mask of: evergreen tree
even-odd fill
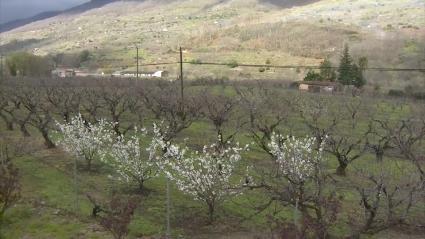
[[[350,55],[348,46],[345,46],[342,54],[338,71],[339,73],[338,80],[341,84],[346,85],[353,85],[359,88],[366,84],[366,80],[364,77],[364,72],[367,66],[368,62],[367,57],[362,57],[358,60],[358,64],[355,63]]]
[[[336,80],[336,73],[334,69],[332,67],[332,63],[327,59],[326,59],[321,63],[320,68],[320,75],[322,80],[327,81],[332,81],[332,82]]]
[[[346,85],[350,85],[352,82],[353,72],[352,68],[353,64],[353,61],[351,56],[349,52],[349,48],[348,45],[345,45],[343,53],[341,57],[338,72],[339,73],[338,80],[341,84]]]

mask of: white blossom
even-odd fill
[[[59,138],[58,143],[65,151],[73,155],[79,159],[82,159],[87,161],[89,168],[92,160],[99,156],[99,154],[103,148],[107,147],[108,144],[112,142],[112,132],[113,125],[104,120],[100,120],[97,124],[93,124],[85,122],[80,113],[79,115],[72,118],[69,123],[65,123],[55,122],[60,129],[61,135]]]
[[[116,140],[109,149],[104,149],[101,155],[104,162],[108,163],[119,174],[118,179],[128,183],[135,182],[139,184],[141,189],[143,186],[144,182],[156,176],[158,172],[157,165],[149,156],[145,154],[145,149],[142,144],[141,137],[146,137],[146,133],[145,129],[139,130],[136,128],[133,136],[128,137],[118,136]]]
[[[323,148],[322,144],[317,151],[315,148],[316,146],[316,140],[314,137],[298,138],[291,136],[286,137],[286,139],[281,135],[273,133],[269,147],[279,167],[279,171],[293,183],[303,183],[313,176],[322,160]]]
[[[214,144],[210,146],[205,146],[202,152],[195,152],[190,154],[185,153],[177,160],[168,161],[171,169],[171,179],[175,181],[179,189],[184,192],[191,195],[198,200],[214,200],[219,201],[225,196],[235,193],[235,190],[231,190],[232,186],[230,179],[234,172],[237,163],[240,161],[241,157],[240,152],[244,149],[236,147],[220,150]]]
[[[199,200],[208,203],[218,202],[227,196],[237,193],[236,186],[232,184],[231,179],[238,162],[241,160],[241,152],[249,150],[247,147],[242,148],[238,146],[234,147],[220,147],[216,144],[204,146],[202,152],[192,152],[187,148],[177,146],[163,140],[160,129],[157,125],[154,125],[154,139],[149,149],[151,153],[151,158],[157,160],[168,177],[175,182],[178,188],[184,193],[193,196],[195,200]]]

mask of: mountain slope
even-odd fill
[[[93,53],[92,67],[111,71],[134,66],[134,43],[140,44],[142,51],[143,62],[154,62],[175,61],[178,56],[176,50],[182,45],[187,51],[185,55],[186,60],[252,63],[263,64],[268,60],[275,64],[316,65],[325,57],[336,58],[343,44],[348,42],[355,52],[369,54],[373,66],[403,66],[407,64],[412,67],[423,66],[424,60],[420,57],[425,51],[421,40],[425,35],[425,3],[420,0],[379,0],[375,1],[361,0],[347,1],[343,0],[299,1],[291,5],[295,1],[259,0],[166,0],[158,1],[149,0],[145,1],[116,1],[83,11],[63,14],[27,25],[1,34],[1,44],[4,51],[17,48],[16,44],[23,45],[22,49],[43,55],[48,54],[76,52],[87,49]],[[237,69],[229,70],[195,67],[188,67],[198,75],[218,75],[252,77],[265,77],[256,70],[243,72]],[[379,49],[390,46],[398,48],[385,57]],[[405,49],[405,44],[414,44],[410,51]],[[304,75],[292,72],[290,77]]]
[[[4,32],[12,30],[19,27],[24,26],[33,22],[42,20],[47,19],[58,15],[62,12],[58,11],[50,11],[48,12],[44,12],[28,18],[15,20],[1,24],[0,25],[0,32]]]
[[[116,1],[118,0],[92,0],[92,1],[82,4],[64,11],[53,11],[43,12],[34,16],[28,18],[20,19],[9,22],[3,23],[5,24],[0,24],[0,33],[12,30],[32,23],[38,21],[39,21],[57,16],[61,14],[78,14],[92,9],[101,7],[112,2]]]

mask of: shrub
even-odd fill
[[[336,73],[334,69],[331,67],[333,67],[331,62],[327,59],[326,59],[321,63],[320,68],[320,74],[321,80],[332,81],[332,82],[336,80]]]
[[[52,67],[48,59],[43,57],[34,55],[26,52],[18,52],[13,54],[12,54],[7,58],[6,63],[7,67],[9,71],[12,76],[33,76],[38,77],[43,76],[47,76],[51,74]]]
[[[202,64],[202,60],[200,59],[192,59],[190,62],[190,64]]]
[[[425,91],[423,92],[416,92],[412,94],[414,95],[412,95],[415,99],[420,100],[425,100]]]
[[[320,74],[313,71],[314,70],[309,70],[307,74],[304,79],[304,81],[321,81],[322,79],[321,75]]]
[[[405,92],[401,90],[391,89],[390,91],[389,89],[388,95],[394,97],[400,97],[405,96]]]
[[[239,66],[238,62],[236,60],[232,60],[228,62],[227,65],[228,66],[231,68],[235,68]]]

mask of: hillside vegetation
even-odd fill
[[[93,51],[93,60],[86,66],[108,72],[121,69],[134,68],[135,43],[142,47],[142,63],[175,62],[178,57],[177,48],[182,45],[185,49],[185,57],[186,61],[205,62],[233,62],[252,64],[263,64],[267,61],[275,65],[318,65],[324,58],[329,57],[335,62],[341,51],[344,44],[349,44],[357,54],[367,56],[372,67],[424,68],[425,45],[423,41],[425,34],[425,2],[418,0],[402,0],[398,1],[384,0],[375,1],[359,0],[286,1],[266,0],[208,0],[198,1],[174,0],[149,1],[113,1],[112,3],[78,11],[69,11],[55,17],[33,23],[1,34],[1,49],[7,52],[21,50],[29,51],[41,55],[79,52],[85,49]],[[305,70],[272,70],[262,73],[255,69],[228,69],[198,66],[187,69],[192,77],[207,76],[236,78],[241,79],[284,78],[299,80],[305,75]],[[400,74],[372,73],[368,74],[371,81],[388,87],[403,87],[409,84],[423,85],[423,74],[406,73]],[[167,70],[174,71],[178,68],[166,66]]]

